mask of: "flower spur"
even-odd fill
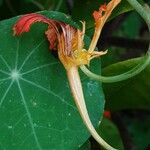
[[[94,11],[93,15],[95,20],[95,32],[92,40],[88,50],[84,50],[84,42],[85,26],[85,22],[82,22],[83,28],[82,26],[82,31],[62,22],[47,18],[45,16],[38,14],[33,13],[22,16],[13,27],[14,35],[19,35],[30,30],[30,27],[33,23],[38,22],[42,22],[48,24],[48,29],[45,33],[50,44],[50,49],[57,50],[59,59],[65,68],[66,70],[70,86],[74,99],[80,114],[82,118],[84,123],[91,134],[99,144],[100,144],[105,148],[109,150],[113,150],[115,148],[113,148],[102,139],[96,131],[91,122],[88,114],[85,102],[81,83],[78,71],[78,68],[83,65],[89,65],[91,60],[96,57],[98,57],[107,53],[107,51],[95,51],[95,48],[102,29],[107,19],[110,15],[114,8],[119,4],[120,0],[111,0],[107,5],[105,4],[100,6],[99,11]]]

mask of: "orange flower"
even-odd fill
[[[88,50],[84,49],[84,40],[83,42],[85,31],[85,22],[82,22],[83,27],[82,31],[71,26],[65,23],[47,18],[45,16],[38,14],[30,14],[22,16],[13,27],[14,33],[14,35],[19,35],[23,33],[24,32],[28,32],[30,28],[31,25],[36,22],[43,22],[47,24],[48,24],[48,29],[45,33],[50,43],[50,49],[53,49],[58,51],[58,55],[60,60],[64,66],[67,72],[69,82],[73,97],[77,106],[84,123],[91,134],[99,144],[100,144],[105,148],[109,150],[115,150],[111,146],[106,143],[99,135],[94,128],[90,120],[86,106],[85,102],[81,83],[78,71],[78,67],[82,65],[86,65],[90,63],[90,60],[96,57],[106,54],[106,51],[102,52],[96,51],[95,50],[96,45],[102,29],[106,21],[115,7],[118,5],[121,0],[111,0],[107,5],[105,4],[101,6],[100,5],[99,11],[94,11],[93,15],[95,20],[95,31],[90,45]]]
[[[89,64],[90,60],[101,55],[105,54],[107,52],[95,52],[95,51],[90,53],[84,49],[84,42],[83,42],[85,30],[85,22],[81,23],[83,24],[83,29],[81,32],[79,29],[75,29],[75,28],[65,23],[47,18],[45,16],[38,14],[29,14],[22,16],[15,25],[13,29],[14,31],[14,35],[19,35],[23,33],[24,32],[28,32],[30,29],[30,27],[33,23],[38,22],[43,22],[47,24],[48,24],[48,29],[45,33],[49,42],[50,42],[50,49],[58,50],[58,55],[60,60],[64,66],[67,70],[72,67],[75,66],[77,66]]]

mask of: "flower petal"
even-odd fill
[[[107,10],[107,6],[106,3],[102,5],[101,5],[99,9],[99,11],[94,11],[93,16],[96,22],[99,18],[103,17],[102,16],[102,13],[106,11]]]
[[[95,20],[95,22],[106,22],[106,21],[111,14],[114,8],[119,4],[121,0],[111,0],[107,5],[105,4],[100,6],[99,11],[94,11],[93,15]]]
[[[114,8],[119,4],[121,0],[111,0],[107,5],[105,4],[100,6],[99,11],[94,11],[93,15],[95,20],[95,31],[93,36],[92,41],[91,43],[88,51],[91,53],[93,52],[96,46],[98,40],[100,36],[102,29],[108,18],[111,14]]]
[[[45,33],[49,42],[50,42],[50,44],[49,48],[55,50],[56,50],[57,46],[56,44],[57,44],[56,40],[57,42],[57,34],[53,31],[51,26],[49,26],[47,31]]]
[[[28,32],[30,30],[30,26],[34,23],[36,22],[40,22],[49,23],[49,19],[48,19],[42,15],[38,14],[37,14],[31,13],[33,14],[28,14],[21,17],[14,26],[13,28],[14,34],[15,35],[19,35],[23,33],[24,32]]]

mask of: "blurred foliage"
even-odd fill
[[[125,18],[125,19],[120,26],[118,30],[113,33],[113,36],[117,36],[121,37],[132,38],[132,39],[135,38],[139,38],[140,36],[140,29],[143,23],[143,21],[139,15],[135,12],[134,11],[129,13],[128,13],[126,17]],[[136,22],[136,26],[135,24]]]
[[[3,5],[0,5],[0,18],[1,20],[4,19],[12,17],[18,15],[28,13],[44,10],[52,10],[57,11],[59,10],[61,12],[67,13],[67,8],[66,1],[62,0],[43,0],[45,1],[41,0],[19,0],[21,1],[15,0],[4,0],[3,3]],[[1,1],[0,1],[1,4],[3,2]]]
[[[109,55],[104,56],[102,60],[102,62],[103,66],[109,66],[105,68],[103,70],[103,74],[107,76],[110,75],[116,75],[124,72],[127,71],[139,63],[141,59],[133,59],[128,61],[116,63],[119,61],[125,60],[127,59],[144,55],[147,49],[147,46],[146,48],[142,50],[137,47],[138,43],[138,41],[143,40],[149,39],[150,35],[148,34],[148,30],[145,24],[141,18],[137,13],[133,12],[129,13],[124,16],[123,20],[119,26],[119,28],[113,32],[111,36],[114,37],[120,37],[126,39],[121,41],[123,46],[124,47],[120,47],[121,43],[117,46],[117,44],[109,49],[108,54]],[[121,82],[110,84],[103,84],[104,89],[106,98],[107,99],[106,106],[108,108],[112,110],[118,110],[132,108],[132,109],[139,108],[144,108],[149,109],[150,107],[148,92],[148,91],[150,87],[148,80],[149,76],[149,67],[147,67],[147,69],[137,76],[128,80]],[[139,39],[135,43],[134,47],[130,48],[125,48],[127,47],[131,47],[130,45],[132,41],[137,40],[135,39]],[[127,43],[125,40],[129,41],[131,41]],[[114,65],[110,65],[110,67],[109,64],[113,64]],[[126,44],[123,43],[125,42]]]
[[[106,102],[106,108],[109,110],[114,110],[133,109],[149,109],[150,107],[150,103],[149,99],[150,95],[149,90],[150,92],[150,82],[148,82],[149,80],[150,68],[150,64],[146,69],[136,76],[127,80],[110,84],[103,84],[104,92],[105,90]],[[107,67],[102,71],[104,75],[110,75],[108,76],[120,74],[125,72],[129,70],[141,62],[143,58],[137,58],[135,59],[131,59],[127,61],[121,62],[111,65]]]
[[[149,124],[150,126],[150,120],[149,115],[150,117],[150,112],[144,110],[140,112],[141,111],[137,110],[135,111],[125,111],[123,114],[122,112],[123,116],[124,122],[133,140],[135,145],[136,145],[136,149],[141,150],[149,150],[150,148],[150,129]]]
[[[91,150],[91,145],[89,140],[87,140],[87,142],[82,145],[78,150]]]
[[[89,28],[93,27],[94,23],[94,20],[92,14],[94,10],[98,10],[100,5],[100,4],[104,4],[104,1],[102,0],[95,0],[97,1],[89,0],[83,0],[82,4],[80,1],[81,0],[75,0],[74,5],[72,12],[72,15],[75,20],[82,20],[86,21],[87,27],[88,28]],[[132,8],[128,3],[127,1],[122,1],[117,7],[113,13],[111,17],[112,18],[122,13],[132,10]],[[107,1],[109,0],[105,1],[105,2],[109,2]]]
[[[115,124],[110,120],[104,117],[101,123],[99,129],[98,127],[98,132],[102,137],[106,141],[109,143],[111,143],[112,146],[120,150],[121,150],[125,149],[123,148],[123,144],[118,130]]]
[[[23,0],[27,3],[29,3],[34,5],[38,8],[40,9],[38,10],[50,10],[64,12],[64,13],[67,12],[66,3],[66,1],[64,0],[43,0],[45,1],[41,0]]]
[[[3,3],[3,0],[0,0],[0,7]]]
[[[127,123],[128,124],[126,124],[130,133],[133,136],[131,136],[133,139],[136,146],[139,150],[149,150],[150,148],[150,140],[149,142],[150,136],[150,126],[149,128],[150,123],[150,119],[148,116],[144,119],[134,119],[130,118],[130,120],[127,118],[126,117]]]
[[[108,48],[108,54],[102,57],[103,74],[107,75],[116,74],[126,71],[135,65],[139,63],[139,59],[135,59],[119,63],[120,61],[144,55],[147,49],[144,44],[149,42],[150,36],[148,32],[147,27],[144,22],[138,14],[134,12],[131,12],[132,8],[127,2],[126,0],[122,0],[121,4],[115,10],[104,28],[98,44],[98,48],[104,50]],[[88,29],[86,33],[90,36],[92,36],[93,32],[94,21],[92,16],[92,12],[99,9],[99,5],[103,3],[103,0],[82,0],[82,2],[78,0],[12,0],[0,0],[0,20],[6,19],[15,16],[27,13],[35,12],[43,10],[48,10],[59,11],[70,15],[76,21],[85,20],[87,25],[87,29]],[[137,76],[131,79],[119,83],[109,84],[105,84],[103,85],[106,97],[106,108],[112,110],[133,109],[138,108],[149,109],[150,107],[149,91],[150,87],[149,80],[149,66],[147,69]],[[148,149],[150,130],[149,126],[150,122],[147,116],[144,120],[140,117],[142,116],[137,116],[138,119],[133,119],[128,116],[124,118],[127,127],[129,131],[132,135],[134,142],[139,150],[144,150]],[[99,131],[106,140],[114,146],[118,145],[118,148],[123,149],[122,142],[119,135],[118,131],[115,125],[109,120],[103,119],[102,123],[100,127]],[[80,147],[83,150],[87,150],[91,149],[89,141]],[[141,47],[139,49],[138,44],[140,40]],[[149,0],[144,1],[150,4]],[[143,0],[137,0],[139,1],[143,3]],[[114,41],[119,38],[118,42]],[[117,63],[110,66],[108,65],[115,63]],[[133,41],[134,45],[130,43]],[[108,3],[108,0],[104,1]],[[106,68],[104,67],[109,66]]]
[[[135,12],[125,13],[127,14],[120,16],[121,18],[121,24],[120,22],[114,29],[115,32],[109,32],[110,34],[108,37],[104,35],[103,35],[102,39],[103,41],[106,42],[108,50],[108,54],[104,56],[103,57],[102,62],[102,66],[105,67],[111,64],[119,62],[127,59],[136,57],[141,56],[147,51],[148,45],[148,41],[150,36],[149,35],[146,25],[139,15]],[[140,39],[141,41],[141,46],[140,48],[138,47]],[[113,19],[112,24],[116,21],[114,20]],[[117,43],[116,36],[119,41]],[[147,47],[145,47],[145,43],[147,43]],[[106,28],[104,29],[109,31],[109,29]],[[110,38],[110,41],[107,41],[108,38]],[[132,44],[132,40],[134,44],[135,43],[134,45]],[[107,39],[105,41],[103,39]],[[100,45],[101,47],[101,43],[99,43]],[[143,44],[143,48],[142,45],[142,43]],[[117,22],[117,17],[116,20]],[[119,39],[120,37],[120,41]]]

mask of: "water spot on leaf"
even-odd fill
[[[35,123],[33,123],[34,128],[35,127],[37,127],[39,126]]]
[[[51,127],[51,123],[48,123],[48,127]]]
[[[8,125],[8,129],[12,129],[14,127],[12,125]]]
[[[37,105],[37,104],[34,100],[32,103],[35,108]]]

